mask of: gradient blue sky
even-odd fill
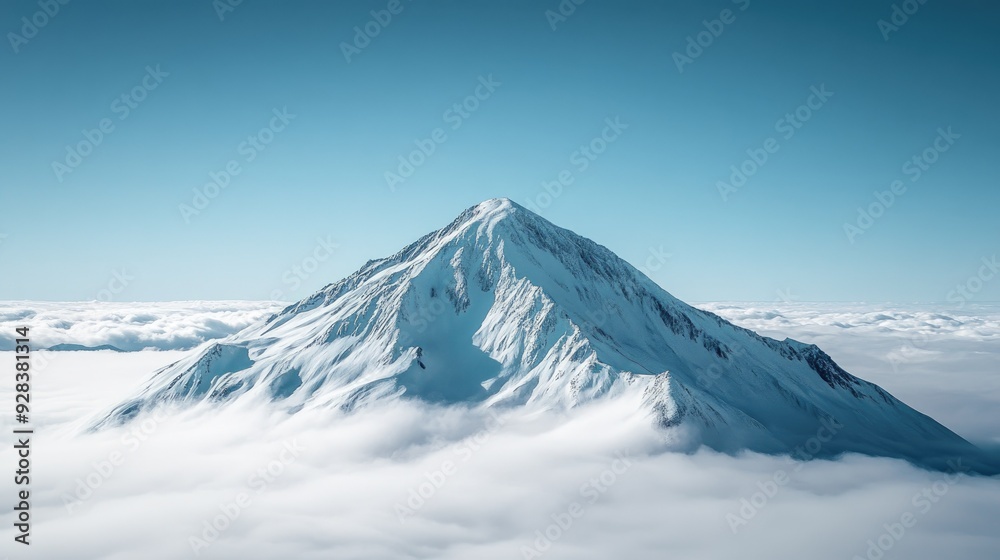
[[[780,291],[800,300],[943,301],[999,251],[997,162],[1000,116],[995,100],[1000,82],[1000,8],[993,2],[929,0],[886,40],[876,22],[891,17],[894,1],[803,2],[747,0],[644,2],[587,0],[553,30],[544,11],[558,9],[558,0],[493,2],[402,0],[402,11],[349,63],[340,48],[389,1],[297,2],[245,0],[220,21],[210,1],[69,2],[15,52],[10,39],[40,8],[35,1],[5,1],[1,6],[4,133],[0,138],[0,299],[95,300],[122,269],[131,278],[115,300],[299,298],[445,224],[465,207],[501,195],[527,206],[566,168],[575,179],[542,215],[605,245],[639,267],[659,248],[672,256],[649,275],[675,295],[686,300],[776,300]],[[448,137],[406,182],[391,191],[384,176],[414,144],[440,126]],[[716,185],[770,136],[780,148],[739,190],[723,200]],[[178,208],[234,158],[244,170],[188,224]],[[78,167],[58,181],[51,165],[106,117],[116,126]],[[898,178],[906,191],[852,244],[843,228]],[[600,134],[606,118],[617,117],[629,127],[583,172],[570,161],[574,151]],[[296,117],[253,162],[246,163],[238,147],[284,107]],[[736,18],[680,73],[672,56],[727,8]],[[788,140],[774,124],[808,100],[811,87],[823,85],[835,94]],[[950,127],[961,137],[914,183],[903,163],[933,145],[938,129]],[[475,92],[479,77],[492,75],[501,85],[454,131],[443,112]],[[170,73],[124,120],[112,103],[142,81],[147,65]],[[319,236],[337,241],[336,251],[298,286],[286,274],[313,252]],[[1000,276],[977,285],[975,301],[1000,300]]]

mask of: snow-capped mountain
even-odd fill
[[[467,210],[446,227],[424,237],[389,258],[370,261],[358,271],[267,319],[155,373],[145,390],[103,416],[97,425],[120,423],[159,403],[258,399],[294,412],[304,407],[335,406],[348,410],[376,400],[410,398],[444,404],[565,410],[604,398],[629,398],[658,425],[689,440],[726,451],[787,452],[819,437],[820,449],[808,449],[811,455],[828,456],[847,451],[903,458],[942,469],[947,458],[977,453],[974,447],[932,419],[903,404],[880,387],[848,374],[818,347],[788,339],[777,342],[681,302],[603,246],[558,227],[507,199],[492,199]]]

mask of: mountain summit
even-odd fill
[[[347,411],[377,401],[410,398],[446,405],[566,410],[600,399],[633,398],[638,410],[669,433],[728,452],[746,449],[783,454],[815,440],[823,443],[809,454],[828,457],[847,451],[902,458],[940,469],[949,458],[978,451],[956,434],[899,401],[880,387],[848,374],[815,345],[763,337],[681,302],[606,248],[546,220],[507,199],[492,199],[465,210],[450,225],[427,235],[392,256],[367,262],[360,270],[247,329],[156,372],[140,394],[109,411],[97,425],[121,423],[159,403],[260,399],[295,412],[305,407],[339,407]]]

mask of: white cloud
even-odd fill
[[[13,350],[14,328],[25,325],[31,327],[31,337],[37,347],[43,348],[61,344],[76,344],[90,347],[109,345],[128,352],[150,348],[159,350],[192,348],[206,340],[225,337],[244,328],[248,325],[281,309],[285,304],[273,302],[222,301],[208,302],[122,303],[116,302],[0,302],[0,349]]]
[[[796,463],[787,458],[750,454],[733,457],[704,450],[691,454],[668,452],[659,435],[621,403],[612,402],[562,417],[506,417],[502,427],[479,412],[405,404],[371,409],[347,416],[333,409],[285,416],[245,403],[215,411],[197,408],[95,434],[79,434],[86,420],[131,392],[154,369],[177,359],[182,352],[98,353],[54,353],[34,383],[38,433],[33,458],[33,543],[30,558],[159,559],[195,558],[189,538],[204,535],[204,523],[224,513],[243,492],[250,501],[199,557],[204,558],[354,558],[523,559],[523,547],[537,546],[537,531],[561,533],[542,558],[582,560],[616,558],[750,558],[849,560],[880,544],[890,546],[883,558],[960,560],[997,557],[1000,546],[994,523],[1000,511],[1000,480],[967,476],[950,485],[941,474],[920,470],[900,461],[849,455],[839,460]],[[998,409],[1000,391],[982,389],[982,380],[995,374],[996,348],[986,339],[973,344],[994,358],[942,374],[939,369],[954,363],[947,353],[968,341],[956,326],[921,359],[920,367],[939,375],[885,374],[894,384],[932,402],[934,393],[962,395],[967,401]],[[859,312],[800,312],[804,326],[779,327],[792,337],[829,336],[835,359],[847,347],[860,369],[882,371],[887,363],[879,352],[886,340],[854,347],[879,328],[866,325]],[[100,484],[70,514],[62,500],[88,478]],[[401,523],[397,504],[406,505],[413,492],[427,496]],[[12,514],[0,513],[0,538],[12,542]],[[632,463],[606,484],[618,452]],[[867,333],[855,339],[819,333],[829,328]],[[907,512],[916,522],[898,537],[897,525]],[[565,529],[552,530],[571,511],[583,510]],[[14,464],[10,445],[0,450],[0,464]],[[2,384],[0,401],[13,402],[10,384]],[[6,476],[0,492],[13,497],[13,482]],[[294,458],[282,452],[291,442],[302,450]],[[733,533],[731,514],[748,521]],[[779,471],[788,476],[785,484],[770,486]],[[743,500],[763,505],[748,515]],[[122,458],[112,470],[106,466],[114,452]],[[603,488],[591,504],[595,479]],[[0,429],[10,430],[10,418],[2,416]],[[0,353],[0,363],[11,362],[11,353]],[[833,327],[833,316],[851,328]],[[726,312],[752,314],[751,310],[735,308]]]
[[[850,304],[828,303],[705,303],[696,306],[717,314],[742,326],[764,333],[777,333],[789,331],[817,335],[832,334],[847,330],[880,336],[895,333],[904,336],[927,335],[946,335],[980,341],[1000,339],[1000,305],[990,304],[968,305],[961,309],[932,305]]]
[[[892,305],[813,303],[709,303],[697,305],[739,325],[778,339],[789,337],[819,346],[850,373],[880,385],[908,404],[929,415],[978,445],[1000,446],[1000,436],[996,429],[996,404],[1000,399],[1000,377],[996,366],[1000,352],[1000,304],[967,305],[963,308],[931,305]]]

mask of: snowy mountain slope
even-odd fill
[[[467,210],[448,226],[426,236],[389,258],[371,261],[350,276],[285,309],[270,318],[157,372],[143,392],[103,416],[98,425],[122,422],[158,403],[258,399],[296,411],[303,407],[336,406],[349,410],[375,400],[410,397],[443,404],[564,410],[604,398],[635,398],[637,410],[688,439],[725,451],[788,452],[819,434],[830,440],[809,454],[827,456],[847,451],[906,458],[923,465],[944,468],[947,457],[976,455],[975,448],[941,425],[900,402],[879,387],[846,373],[816,346],[765,338],[679,301],[606,248],[552,224],[507,199],[492,199]]]

